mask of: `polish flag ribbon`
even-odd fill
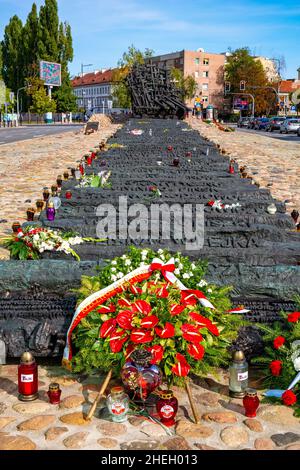
[[[149,268],[150,273],[151,272],[156,271],[160,271],[165,279],[169,282],[174,282],[174,280],[175,276],[171,276],[169,275],[175,271],[175,263],[174,258],[171,258],[168,262],[164,264],[164,262],[158,258],[154,258]]]

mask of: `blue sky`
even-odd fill
[[[70,67],[71,74],[77,74],[80,70],[80,63],[93,64],[92,69],[113,67],[131,43],[141,49],[149,47],[159,54],[185,49],[194,50],[201,47],[210,52],[224,52],[230,47],[234,49],[243,46],[248,46],[257,55],[276,58],[284,56],[286,63],[286,69],[282,74],[287,78],[296,77],[296,70],[300,65],[299,41],[300,35],[300,1],[270,0],[144,0],[58,0],[60,18],[69,22],[72,28],[74,45],[74,60]],[[0,37],[2,37],[4,28],[12,15],[16,14],[24,21],[33,3],[33,0],[0,0]],[[36,0],[37,5],[43,4],[43,0]]]

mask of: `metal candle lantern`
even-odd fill
[[[71,168],[71,175],[74,179],[75,177],[75,173],[76,169],[75,168]]]
[[[56,185],[52,185],[51,188],[52,196],[55,196],[57,192],[58,188],[58,186]]]
[[[37,365],[34,358],[30,352],[24,352],[21,357],[20,365],[18,367],[18,390],[19,394],[18,398],[22,401],[32,401],[38,398],[38,370]]]
[[[62,184],[62,180],[63,182],[62,177],[63,176],[59,175],[58,176],[56,180],[58,188],[61,188]]]
[[[47,393],[50,403],[55,405],[60,403],[61,391],[58,383],[52,383],[49,385],[49,389]]]
[[[229,393],[231,397],[238,398],[243,398],[245,395],[245,391],[248,386],[248,365],[246,361],[244,353],[241,351],[234,351],[232,355],[233,361],[229,368]]]

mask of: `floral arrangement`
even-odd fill
[[[104,188],[111,188],[111,182],[108,181],[111,175],[111,171],[102,171],[95,175],[96,174],[89,175],[85,175],[81,177],[79,185],[76,186],[76,188],[95,187],[95,188],[99,187]]]
[[[211,200],[207,202],[207,206],[221,210],[226,209],[230,209],[240,207],[242,206],[238,203],[234,203],[230,205],[222,203],[222,201],[220,200]]]
[[[79,261],[80,259],[77,253],[73,250],[72,246],[78,245],[90,241],[104,241],[102,240],[96,240],[89,238],[82,238],[71,232],[64,233],[47,228],[41,227],[28,227],[18,230],[17,234],[13,233],[11,236],[2,238],[1,240],[1,244],[10,251],[11,258],[15,259],[26,260],[30,259],[35,260],[40,258],[40,254],[46,251],[50,251],[63,252],[71,255]]]
[[[150,186],[149,187],[148,185],[147,190],[152,193],[150,194],[153,195],[155,197],[159,197],[161,196],[161,192],[157,186],[153,185]]]
[[[282,313],[285,322],[283,327],[281,322],[277,322],[271,327],[264,325],[258,325],[264,332],[264,340],[266,344],[265,355],[252,361],[265,365],[265,383],[266,387],[273,389],[266,392],[266,400],[277,403],[281,403],[287,406],[292,406],[295,410],[295,415],[300,417],[300,312],[293,312],[291,313]]]
[[[187,290],[181,290],[178,286],[167,281],[161,270],[153,271],[152,276],[136,284],[129,283],[103,304],[91,311],[74,329],[72,340],[76,351],[72,360],[75,372],[99,368],[105,371],[112,369],[118,372],[135,348],[146,347],[153,355],[152,363],[160,366],[169,384],[173,383],[183,384],[184,378],[191,372],[195,374],[206,374],[214,367],[227,365],[230,358],[228,348],[236,337],[239,327],[245,324],[241,317],[228,313],[230,302],[228,295],[230,288],[221,288],[207,283],[203,278],[207,264],[201,261],[194,262],[178,253],[174,257],[173,272],[177,279],[185,284]],[[151,250],[131,248],[129,253],[112,260],[94,277],[83,276],[79,292],[79,303],[95,292],[122,278],[128,273],[141,266],[148,266],[157,255],[162,262],[171,262],[172,255],[167,250],[160,250],[156,253]],[[211,309],[200,304],[198,296],[208,299],[216,308]]]

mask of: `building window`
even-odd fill
[[[203,65],[209,65],[209,59],[208,58],[204,58],[203,61]]]
[[[199,78],[199,72],[197,71],[195,71],[195,77],[196,79]]]
[[[209,76],[209,72],[207,71],[203,71],[202,76],[204,78],[208,78]]]
[[[208,90],[208,83],[203,83],[202,86],[202,90]]]
[[[199,58],[195,58],[195,64],[198,65],[200,64],[200,59]]]
[[[202,102],[205,103],[209,102],[208,101],[208,96],[203,96],[202,98]]]

